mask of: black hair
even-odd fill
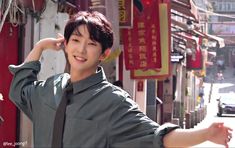
[[[79,12],[73,16],[71,18],[67,23],[65,27],[64,34],[64,35],[66,42],[68,42],[70,37],[77,28],[81,25],[86,25],[88,29],[90,36],[91,40],[93,40],[100,43],[102,47],[102,52],[103,54],[105,50],[112,47],[114,38],[113,31],[111,25],[111,23],[106,19],[104,15],[96,11],[91,12],[85,11],[81,11]]]

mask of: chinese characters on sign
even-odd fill
[[[133,24],[133,0],[119,0],[119,24],[120,28],[131,28]]]
[[[159,12],[158,4],[156,0],[153,0],[151,4],[144,4],[144,8],[146,9],[140,13],[135,7],[134,12],[134,17],[133,28],[131,29],[124,29],[123,32],[123,37],[125,62],[126,68],[127,70],[146,69],[154,69],[161,68],[161,52],[160,45]]]

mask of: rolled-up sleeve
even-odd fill
[[[31,61],[33,62],[24,63],[20,65],[9,65],[9,71],[13,74],[13,78],[11,84],[9,94],[10,99],[15,103],[17,107],[23,111],[31,120],[32,118],[32,111],[33,113],[32,106],[32,94],[34,93],[35,89],[34,89],[37,84],[37,74],[39,73],[41,66],[40,62],[38,61]]]
[[[177,128],[179,128],[179,126],[169,123],[162,125],[160,125],[150,119],[138,109],[138,107],[135,102],[130,99],[124,99],[124,100],[115,110],[111,116],[110,132],[109,132],[111,148],[164,148],[163,141],[163,137],[168,133]]]
[[[166,123],[160,126],[159,127],[155,132],[154,145],[156,147],[164,148],[163,141],[163,137],[170,132],[175,129],[180,128],[178,125],[173,124],[169,123]]]

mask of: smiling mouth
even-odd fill
[[[85,62],[86,60],[86,59],[78,56],[74,56],[75,59],[80,62]]]

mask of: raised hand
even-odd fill
[[[64,37],[60,34],[59,33],[57,38],[46,38],[39,41],[35,46],[36,47],[37,47],[43,50],[47,49],[60,50],[61,50],[64,43]]]
[[[232,129],[228,127],[227,127],[222,123],[212,123],[208,128],[208,140],[212,142],[226,146],[226,148],[228,148],[228,142],[231,140],[232,136]]]
[[[32,49],[30,53],[27,57],[24,62],[36,61],[39,60],[41,55],[44,50],[49,49],[55,50],[58,51],[64,48],[61,47],[64,45],[64,38],[63,36],[59,34],[57,38],[46,38],[41,40],[37,42],[33,49]]]

